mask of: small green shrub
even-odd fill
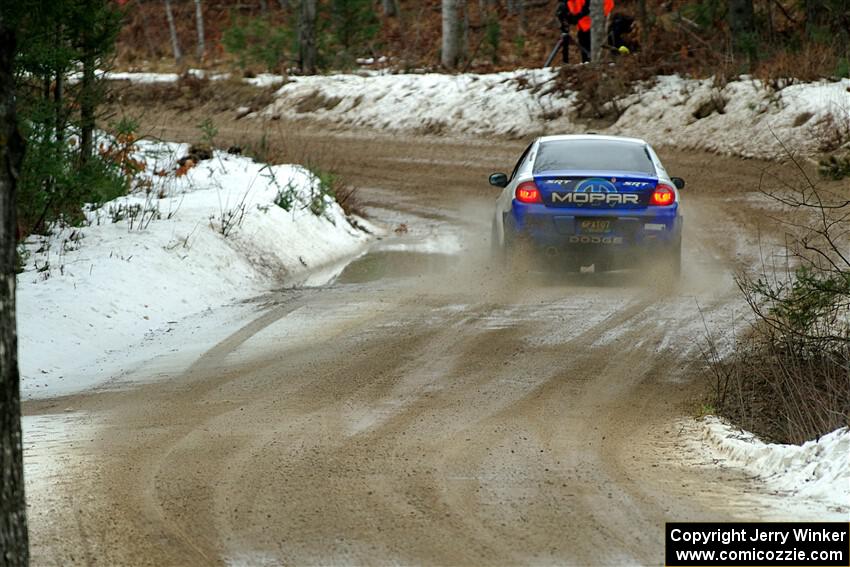
[[[108,201],[127,193],[131,185],[134,173],[125,169],[126,164],[115,160],[113,155],[108,153],[96,153],[83,165],[78,165],[76,152],[70,144],[55,141],[50,135],[42,136],[38,128],[32,127],[29,132],[28,147],[22,168],[19,184],[18,213],[21,226],[25,234],[45,232],[54,223],[60,220],[74,226],[84,222],[83,205],[92,204],[95,208]]]
[[[203,143],[213,147],[215,146],[215,139],[219,131],[212,119],[207,118],[197,125],[201,133],[201,140]]]
[[[374,39],[379,28],[379,22],[375,14],[374,8],[370,0],[331,0],[329,7],[330,11],[330,27],[327,31],[330,36],[324,47],[320,41],[320,51],[335,53],[330,63],[339,68],[347,68],[354,64],[356,57],[369,54]]]
[[[290,181],[283,188],[279,190],[274,200],[274,204],[288,212],[291,212],[297,198],[297,187]]]
[[[491,62],[496,66],[499,62],[499,51],[501,35],[501,27],[498,18],[492,15],[488,17],[485,29],[485,42]]]
[[[273,21],[266,17],[236,17],[230,27],[225,30],[222,36],[222,43],[226,51],[236,57],[239,67],[243,69],[253,66],[259,66],[271,71],[279,71],[286,67],[287,63],[292,57],[291,53],[297,53],[297,36],[293,27]]]
[[[840,78],[850,78],[850,59],[846,57],[842,57],[838,59],[836,64],[835,75]]]
[[[824,178],[834,180],[840,180],[850,176],[850,154],[843,157],[830,156],[819,161],[819,173]]]
[[[340,179],[336,175],[330,172],[319,170],[313,170],[316,180],[311,191],[311,198],[309,206],[311,212],[317,216],[323,215],[326,211],[328,206],[328,197],[335,201],[335,189]]]

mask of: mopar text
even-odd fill
[[[611,205],[620,204],[639,204],[639,195],[635,194],[607,193],[592,193],[570,192],[562,193],[552,192],[552,203],[559,203],[587,204],[604,203]]]

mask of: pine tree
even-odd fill
[[[338,65],[346,66],[352,62],[355,56],[366,52],[378,29],[379,24],[371,0],[331,0],[330,7],[331,30],[334,42],[340,53],[339,61],[334,62]]]

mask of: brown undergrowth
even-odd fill
[[[790,156],[788,160],[797,165],[797,178],[763,178],[762,192],[773,200],[781,211],[772,218],[785,234],[785,246],[778,251],[763,250],[761,265],[756,269],[739,272],[736,282],[751,311],[751,325],[746,333],[739,335],[728,354],[721,354],[718,342],[709,335],[705,354],[714,379],[710,403],[720,414],[769,441],[799,444],[850,424],[850,258],[847,254],[850,223],[850,195],[844,190],[835,191],[821,184]]]

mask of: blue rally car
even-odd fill
[[[670,177],[648,143],[641,139],[588,134],[539,137],[526,148],[511,174],[495,173],[490,176],[490,184],[504,189],[497,200],[492,230],[493,249],[510,257],[521,244],[524,249],[542,252],[561,265],[583,266],[593,264],[596,271],[627,267],[642,259],[667,266],[677,277],[681,269],[682,214],[678,191],[685,186],[682,178]]]

